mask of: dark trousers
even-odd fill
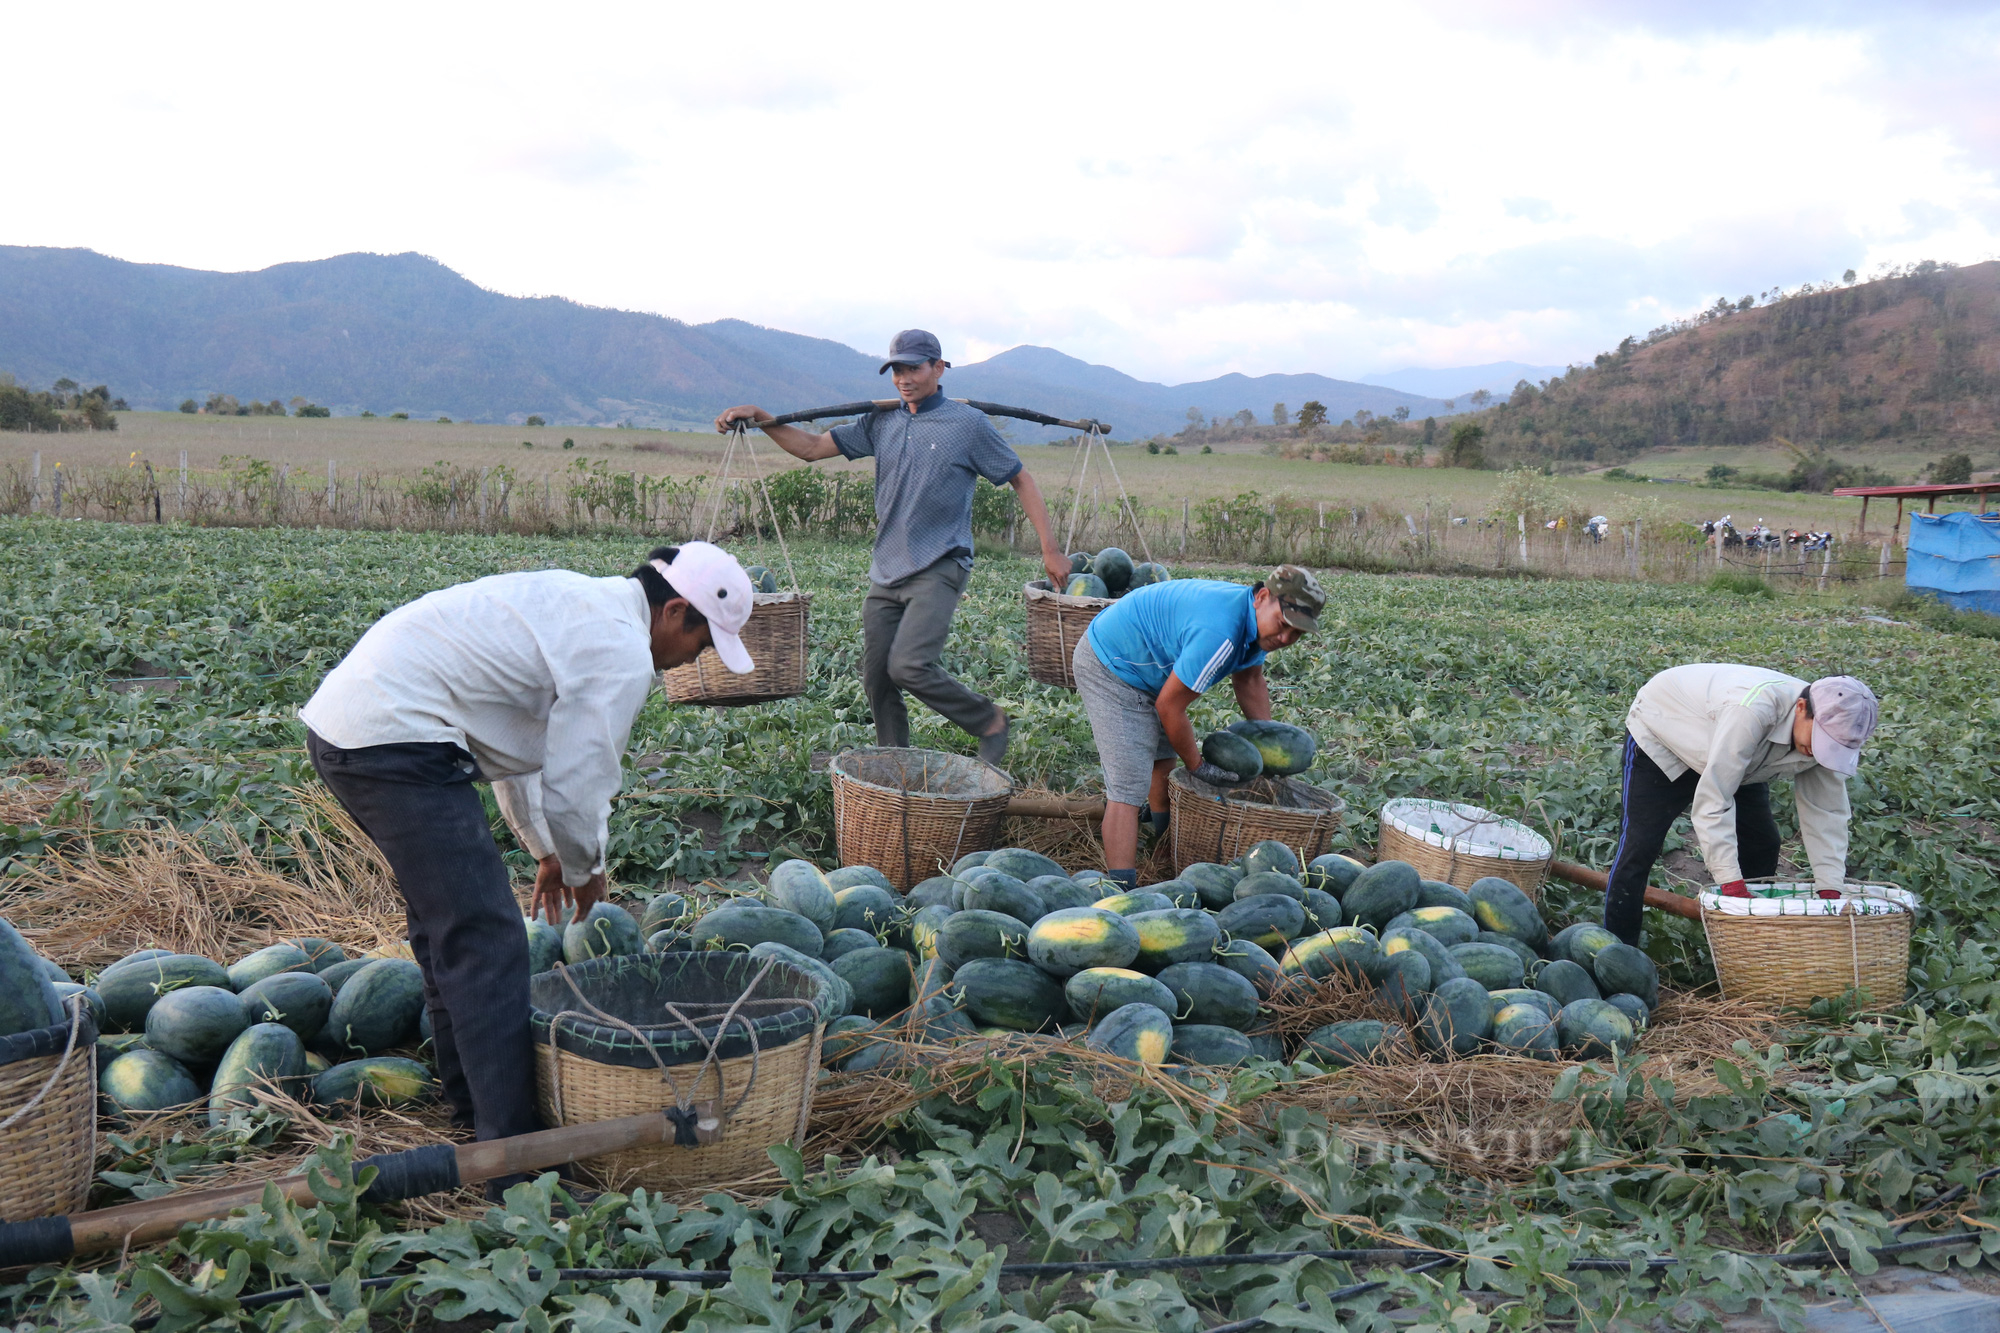
[[[474,782],[478,771],[470,756],[450,743],[396,744],[343,750],[308,732],[308,754],[319,775],[388,860],[406,904],[409,942],[423,974],[438,1074],[455,1123],[473,1128],[479,1140],[517,1135],[543,1128],[535,1103],[535,1075],[530,1042],[527,940],[519,908]]]
[[[908,747],[911,727],[902,692],[907,692],[972,735],[982,735],[994,722],[995,704],[945,672],[940,663],[952,619],[970,574],[949,555],[895,586],[872,585],[863,607],[864,652],[863,681],[880,746]]]
[[[1605,899],[1604,926],[1635,947],[1639,939],[1644,890],[1674,822],[1689,809],[1702,774],[1691,770],[1672,781],[1627,733],[1624,744],[1622,770],[1622,809],[1619,839],[1609,875]],[[1747,784],[1736,791],[1738,849],[1741,868],[1746,878],[1764,878],[1775,873],[1781,840],[1771,809],[1768,784]]]

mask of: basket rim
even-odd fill
[[[26,1060],[48,1057],[60,1057],[69,1044],[71,1022],[67,1016],[63,1022],[42,1028],[23,1031],[0,1038],[0,1067]],[[76,1050],[87,1055],[102,1034],[89,1010],[85,1007],[77,1023]]]
[[[803,591],[782,590],[775,593],[753,592],[753,608],[770,605],[777,605],[796,601],[802,604],[809,604],[812,596],[809,592]]]
[[[853,786],[892,796],[908,796],[975,804],[983,801],[1010,798],[1016,785],[1008,772],[975,757],[928,750],[918,747],[856,746],[840,751],[828,762],[829,775]],[[1003,784],[1000,790],[966,794],[898,789],[856,775],[843,766],[843,761],[851,758],[895,754],[921,754],[970,766],[981,778],[991,774]]]
[[[1848,881],[1837,899],[1820,899],[1813,881],[1751,881],[1781,893],[1777,897],[1728,898],[1709,888],[1697,895],[1703,911],[1722,916],[1768,920],[1785,918],[1888,917],[1917,913],[1922,904],[1917,895],[1896,885],[1883,882]]]
[[[1247,799],[1233,799],[1226,795],[1211,797],[1183,767],[1177,767],[1170,772],[1170,782],[1183,788],[1190,795],[1227,806],[1260,810],[1308,818],[1328,813],[1345,814],[1348,808],[1344,798],[1324,788],[1289,777],[1280,780],[1292,783],[1296,789],[1314,794],[1314,799],[1326,802],[1308,807],[1281,806]]]
[[[1418,797],[1398,797],[1385,802],[1378,815],[1379,822],[1414,840],[1462,855],[1509,861],[1546,861],[1554,856],[1553,843],[1538,831],[1522,822],[1468,803]],[[1510,831],[1530,843],[1527,849],[1470,841],[1468,833],[1441,834],[1409,824],[1403,811],[1417,809],[1433,814],[1442,811],[1452,817],[1476,825],[1491,826]]]
[[[562,1011],[544,1009],[530,992],[530,1037],[532,1046],[551,1046],[595,1064],[638,1069],[654,1069],[652,1056],[625,1031],[587,1014],[555,1027],[559,1012],[583,1012],[566,1002]],[[740,1016],[750,1021],[747,1031],[740,1019],[718,1033],[721,1011],[694,1016],[697,1040],[713,1040],[718,1060],[750,1055],[754,1048],[748,1031],[756,1032],[756,1048],[767,1053],[810,1036],[813,1026],[822,1020],[810,994],[768,997],[790,1002],[782,1007],[767,1006]],[[683,972],[692,966],[730,982],[732,972],[746,985],[765,962],[738,951],[706,950],[597,957],[567,968],[572,978],[585,987],[598,974],[627,970],[636,964],[658,968],[670,962]],[[678,1041],[690,1033],[662,1010],[658,1022],[645,1022],[619,1014],[653,1042]],[[780,959],[773,962],[772,971],[782,980],[809,991],[817,984],[809,973]],[[708,1053],[705,1048],[683,1051],[677,1048],[659,1051],[663,1063],[673,1068],[703,1063]]]
[[[1030,605],[1040,600],[1060,605],[1084,609],[1101,609],[1113,605],[1117,599],[1080,596],[1057,592],[1050,587],[1047,579],[1031,580],[1023,586],[1024,598]]]

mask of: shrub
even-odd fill
[[[1969,454],[1961,452],[1946,455],[1935,461],[1930,467],[1930,479],[1933,484],[1946,485],[1969,483],[1972,479],[1972,462]]]
[[[1485,464],[1483,441],[1486,433],[1484,427],[1474,422],[1460,422],[1453,425],[1441,461],[1444,466],[1471,469],[1483,468]]]
[[[408,412],[396,412],[390,414],[389,419],[407,421],[410,417]]]
[[[561,447],[566,450],[571,450],[575,448],[575,442],[573,438],[565,438]]]
[[[525,424],[529,427],[542,427],[547,424],[544,418],[539,415],[531,415],[527,417]]]
[[[199,412],[199,406],[195,399],[189,398],[180,403],[178,410],[182,413],[187,414],[195,414]]]
[[[299,405],[294,414],[297,418],[328,418],[331,414],[329,408],[311,403]]]
[[[1711,576],[1705,586],[1709,591],[1739,596],[1770,598],[1775,596],[1774,590],[1766,581],[1757,575],[1736,572],[1720,571]]]

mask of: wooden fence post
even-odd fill
[[[61,464],[57,463],[54,468],[53,491],[53,513],[55,518],[60,519],[62,515],[62,508],[64,492],[64,475],[61,468]]]
[[[327,465],[326,507],[330,521],[337,516],[337,498],[338,494],[336,461],[329,457]]]
[[[1519,535],[1519,552],[1521,564],[1525,567],[1528,563],[1529,559],[1527,539],[1527,532],[1524,514],[1517,514],[1517,531]]]
[[[188,480],[188,468],[187,451],[183,448],[179,453],[178,517],[185,521],[186,515]]]
[[[1830,536],[1823,552],[1822,564],[1818,579],[1817,590],[1824,593],[1826,585],[1833,553],[1833,542]]]
[[[1888,571],[1891,541],[1885,537],[1881,544],[1878,566],[1878,580],[1888,577]]]
[[[1641,570],[1640,549],[1642,526],[1640,520],[1635,519],[1632,531],[1631,575],[1634,580],[1639,579]]]
[[[40,512],[40,482],[42,470],[42,455],[40,451],[35,451],[32,456],[29,495],[29,513]]]

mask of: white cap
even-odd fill
[[[1836,676],[1818,679],[1809,686],[1810,704],[1813,712],[1812,755],[1822,766],[1843,776],[1851,776],[1857,771],[1859,750],[1872,734],[1878,722],[1879,708],[1877,697],[1866,684],[1850,676]]]
[[[707,619],[715,651],[727,668],[738,675],[753,672],[754,664],[740,637],[754,607],[754,589],[746,572],[735,558],[720,547],[700,540],[682,544],[672,564],[657,559],[650,562],[684,599]]]

